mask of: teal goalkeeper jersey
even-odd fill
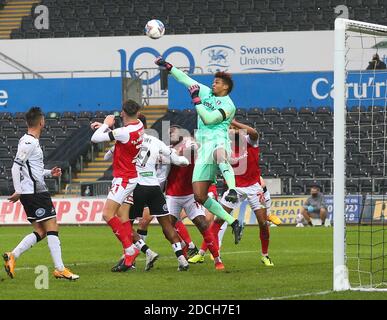
[[[196,133],[196,138],[199,143],[215,142],[218,141],[223,140],[229,141],[228,129],[235,115],[236,108],[230,97],[228,96],[219,97],[215,96],[210,88],[192,79],[183,72],[173,67],[171,71],[172,76],[178,81],[185,85],[187,88],[195,84],[199,84],[200,88],[199,95],[202,102],[201,104],[209,111],[214,111],[222,108],[226,115],[226,119],[220,123],[214,124],[205,124],[198,114],[198,129]]]

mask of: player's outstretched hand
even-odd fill
[[[115,122],[115,116],[113,115],[110,115],[106,116],[106,117],[104,121],[104,124],[108,125],[109,128],[113,127]]]
[[[92,130],[96,130],[103,125],[101,124],[103,123],[97,122],[93,122],[90,126]]]
[[[158,65],[160,67],[164,68],[169,71],[171,71],[172,67],[173,67],[172,64],[171,64],[167,62],[160,56],[157,59],[156,57],[155,64]]]
[[[51,169],[51,175],[54,177],[60,177],[62,174],[61,168],[57,167],[55,167]]]
[[[197,84],[196,84],[189,87],[188,90],[191,96],[193,104],[196,105],[201,103],[201,100],[199,96],[200,86]]]
[[[15,192],[12,196],[8,198],[9,201],[14,203],[18,201],[20,198],[20,194],[19,194]]]

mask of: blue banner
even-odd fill
[[[282,108],[291,107],[301,108],[302,107],[308,107],[315,108],[324,106],[333,108],[333,72],[296,72],[292,73],[270,73],[248,74],[233,74],[234,88],[230,96],[237,108],[250,108],[259,107],[264,109],[272,107]],[[349,73],[347,80],[347,87],[348,95],[347,104],[349,107],[358,106],[363,106],[366,108],[370,105],[376,105],[379,101],[383,107],[386,95],[387,77],[387,73],[366,71],[358,72],[353,71]],[[186,88],[170,76],[168,86],[169,100],[169,108],[174,109],[184,109],[192,107],[189,95]],[[213,81],[214,75],[195,75],[192,78],[201,83],[210,87]]]
[[[346,206],[345,208],[345,212],[346,222],[349,223],[358,223],[359,221],[360,216],[362,208],[362,196],[354,195],[348,195],[345,199]],[[328,218],[332,221],[333,221],[333,196],[325,196],[326,205],[327,205],[328,214]]]
[[[301,210],[308,196],[272,196],[272,204],[270,209],[270,213],[278,216],[283,224],[295,224],[297,216],[301,214]],[[345,200],[346,204],[345,211],[346,223],[358,223],[361,213],[363,201],[362,196],[354,195],[348,195]],[[247,200],[242,202],[239,208],[235,209],[233,212],[233,216],[241,221],[243,221],[247,224],[257,224],[256,216],[248,204]],[[325,198],[328,214],[328,218],[332,223],[333,219],[333,195],[326,195]]]
[[[23,112],[27,110],[32,106],[40,106],[45,112],[84,111],[109,110],[120,110],[122,99],[122,84],[120,76],[110,78],[81,78],[47,79],[15,80],[0,80],[0,111],[17,112]]]

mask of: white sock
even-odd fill
[[[194,249],[195,248],[195,244],[191,241],[188,246],[189,249]]]
[[[20,256],[22,254],[36,244],[40,238],[40,236],[38,240],[38,235],[34,233],[31,233],[24,237],[23,239],[12,252],[13,256],[14,254],[15,259],[18,259]]]
[[[131,256],[135,254],[135,250],[136,248],[135,244],[132,244],[132,245],[124,250],[125,252],[125,254],[127,254]]]
[[[48,246],[54,263],[55,267],[58,271],[63,271],[64,269],[64,265],[62,259],[61,246],[59,237],[57,232],[50,232],[52,233],[51,235],[49,231],[47,235]]]
[[[135,243],[136,248],[139,250],[143,249],[142,248],[145,244],[145,242],[141,239],[139,240]]]
[[[201,249],[200,248],[199,253],[200,255],[204,256],[205,255],[205,251]]]
[[[185,257],[183,256],[185,255],[182,255],[177,258],[179,263],[182,264],[187,264],[188,263]]]
[[[172,244],[172,247],[175,253],[180,250],[182,250],[182,246],[181,242],[177,242],[177,243]]]
[[[219,246],[219,250],[221,247],[223,238],[228,226],[228,223],[226,222],[224,222],[220,229],[218,233]]]

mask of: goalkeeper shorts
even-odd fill
[[[220,139],[219,140],[211,141],[202,144],[198,150],[198,155],[195,164],[193,175],[192,182],[205,181],[209,181],[216,182],[216,176],[218,169],[218,165],[214,158],[214,152],[218,149],[224,149],[226,152],[226,158],[229,159],[231,152],[231,146],[229,140]]]

